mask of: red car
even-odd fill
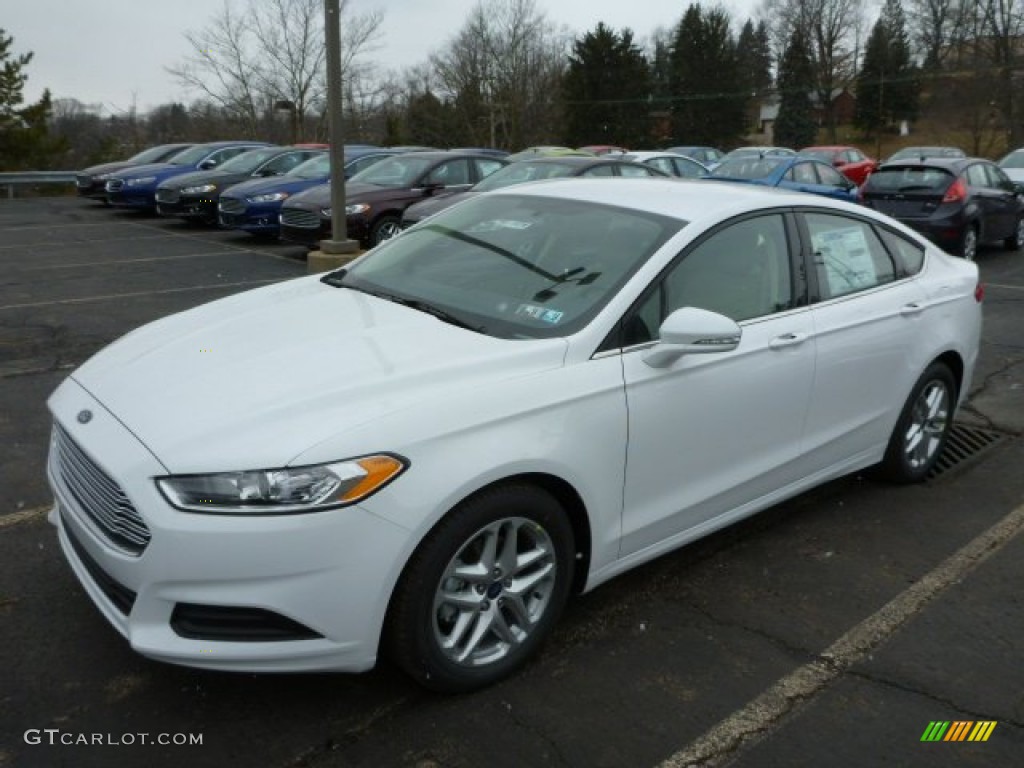
[[[800,150],[799,154],[812,157],[829,163],[839,170],[848,178],[860,187],[870,174],[880,165],[876,160],[865,155],[855,147],[849,146],[811,146]]]

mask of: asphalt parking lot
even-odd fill
[[[250,675],[203,672],[156,663],[136,656],[93,606],[66,565],[45,514],[49,500],[44,470],[49,425],[44,401],[66,374],[98,349],[143,322],[245,289],[305,274],[304,249],[112,210],[70,198],[0,201],[0,670],[0,766],[250,766],[464,768],[479,766],[831,766],[1024,766],[1024,471],[1024,255],[984,248],[978,260],[987,287],[982,358],[959,430],[965,454],[946,471],[918,487],[892,487],[857,475],[841,479],[619,578],[572,603],[541,657],[515,678],[476,694],[451,698],[423,692],[385,662],[368,675]],[[934,722],[996,722],[987,742],[921,741],[923,733]]]

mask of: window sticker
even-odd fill
[[[487,232],[496,231],[504,229],[523,230],[530,228],[533,222],[508,219],[493,219],[480,222],[471,227],[468,231],[473,232]]]
[[[564,316],[564,312],[540,306],[529,304],[521,304],[514,313],[518,316],[526,316],[538,321],[550,324],[558,324]]]
[[[824,267],[824,273],[831,296],[840,295],[872,286],[876,281],[875,267],[863,228],[856,226],[812,234],[812,243],[816,256]]]

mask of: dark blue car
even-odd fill
[[[753,155],[727,159],[712,170],[703,180],[735,181],[807,192],[857,203],[857,186],[828,163],[802,156]]]
[[[226,228],[240,229],[255,235],[277,235],[279,231],[279,215],[282,202],[291,196],[317,185],[325,183],[330,177],[330,156],[326,154],[304,162],[281,177],[249,180],[229,187],[221,193],[218,210],[220,225]],[[345,177],[347,178],[380,160],[397,153],[390,150],[352,146],[345,146]]]
[[[196,145],[176,155],[168,162],[127,168],[108,179],[106,189],[108,202],[115,206],[155,211],[156,205],[155,194],[160,183],[172,177],[193,171],[213,169],[235,156],[252,148],[268,146],[266,142],[242,141],[222,141]]]

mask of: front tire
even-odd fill
[[[457,506],[425,538],[404,571],[387,616],[386,633],[391,656],[409,674],[427,688],[443,692],[466,692],[487,686],[513,673],[535,653],[552,630],[570,594],[573,558],[573,531],[563,508],[551,494],[536,486],[517,484],[488,489]]]
[[[373,247],[400,234],[402,230],[399,218],[394,216],[382,216],[373,226],[370,236],[370,246]]]
[[[952,423],[952,416],[956,401],[956,382],[948,366],[943,363],[932,363],[917,381],[904,406],[889,441],[884,459],[880,467],[882,476],[896,483],[910,483],[922,481],[935,465],[946,443]]]

